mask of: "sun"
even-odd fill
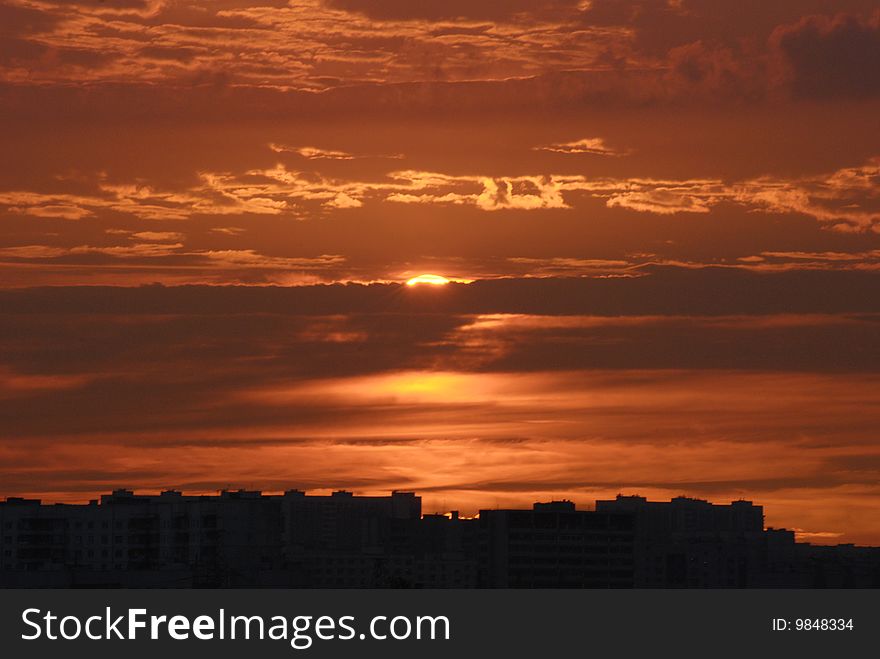
[[[443,276],[432,274],[422,274],[406,281],[406,286],[414,286],[424,284],[438,286],[449,284],[451,280]]]

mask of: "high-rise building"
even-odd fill
[[[484,587],[545,588],[588,588],[633,587],[633,519],[631,515],[612,512],[578,511],[571,501],[534,504],[533,510],[481,510],[479,514],[479,539],[480,585]]]
[[[517,588],[880,587],[880,548],[797,544],[793,531],[763,528],[763,509],[745,500],[723,505],[682,497],[659,503],[628,495],[596,503],[596,510],[578,510],[570,500],[535,504],[532,509],[482,510],[477,518],[460,517],[458,513],[422,515],[420,497],[410,492],[394,492],[388,496],[358,496],[344,490],[317,496],[293,489],[276,496],[253,491],[224,491],[215,496],[187,496],[173,490],[148,496],[121,489],[84,505],[44,504],[37,500],[10,498],[0,504],[0,586],[46,587],[294,587]]]

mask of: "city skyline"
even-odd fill
[[[382,501],[390,496],[392,501],[397,497],[418,501],[418,518],[429,518],[443,517],[453,520],[478,520],[481,513],[496,511],[539,510],[568,510],[582,512],[620,511],[629,512],[638,510],[640,506],[665,506],[672,504],[712,508],[734,507],[740,505],[757,512],[761,530],[790,533],[800,543],[808,544],[831,545],[835,543],[812,542],[798,537],[798,533],[791,529],[764,524],[765,515],[764,506],[742,498],[723,503],[680,494],[665,501],[652,500],[638,493],[619,492],[611,499],[595,499],[591,505],[563,498],[551,498],[545,501],[533,502],[524,507],[480,506],[471,514],[463,514],[461,510],[436,508],[425,511],[422,504],[423,498],[418,492],[398,490],[389,493],[351,491],[330,486],[307,489],[292,487],[274,491],[263,491],[229,486],[212,492],[186,492],[173,488],[154,491],[130,488],[118,488],[109,493],[96,493],[98,497],[79,502],[48,501],[12,495],[5,496],[0,502],[11,506],[36,504],[47,509],[74,510],[106,505],[115,501],[172,502],[176,501],[282,499],[293,496],[316,500],[347,500]],[[409,516],[411,511],[407,508],[404,516]]]
[[[763,507],[741,499],[724,505],[680,496],[664,502],[626,495],[596,501],[593,509],[583,510],[567,499],[534,503],[531,507],[481,509],[476,517],[463,517],[457,512],[424,514],[418,493],[394,491],[390,495],[360,496],[344,490],[321,496],[293,489],[277,494],[238,490],[196,497],[172,490],[151,496],[118,489],[84,505],[45,505],[36,500],[10,499],[0,503],[0,585],[24,587],[170,587],[481,588],[866,588],[880,584],[880,547],[799,544],[791,530],[765,528]]]

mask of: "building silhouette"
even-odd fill
[[[735,588],[763,585],[760,554],[764,540],[763,508],[748,501],[735,501],[728,505],[711,504],[703,500],[679,497],[667,502],[651,502],[640,496],[618,496],[614,501],[596,501],[596,510],[630,515],[634,521],[634,583],[636,587]]]
[[[0,587],[215,587],[396,588],[644,588],[880,587],[880,548],[847,545],[819,546],[796,542],[793,531],[764,528],[762,507],[743,500],[724,505],[682,497],[659,503],[628,495],[596,502],[595,510],[578,510],[570,500],[536,504],[530,509],[481,510],[476,518],[464,518],[455,513],[422,515],[421,498],[412,492],[394,492],[387,496],[357,496],[344,490],[320,497],[294,489],[274,496],[240,489],[213,496],[189,496],[173,490],[150,496],[120,489],[84,505],[52,504],[12,497],[0,503]]]
[[[546,503],[536,503],[532,510],[481,510],[479,514],[479,585],[483,587],[548,588],[625,588],[633,586],[634,564],[634,520],[632,515],[613,512],[578,511],[570,500]]]

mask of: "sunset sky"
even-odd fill
[[[38,496],[51,501],[84,501],[115,487],[209,492],[224,487],[418,491],[428,512],[528,505],[537,500],[568,498],[584,505],[622,492],[662,499],[683,494],[723,502],[745,497],[765,506],[767,525],[794,528],[805,542],[880,544],[880,8],[869,0],[0,0],[0,495]],[[405,283],[426,273],[441,280]]]

